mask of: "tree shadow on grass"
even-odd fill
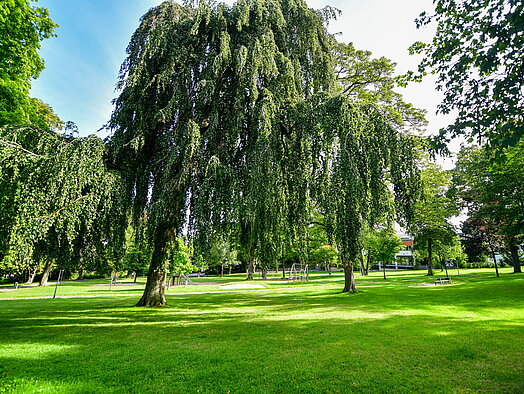
[[[4,334],[0,340],[0,384],[10,384],[18,391],[30,391],[49,386],[55,391],[84,392],[138,392],[163,391],[254,392],[443,391],[481,390],[517,391],[522,383],[522,368],[518,366],[519,354],[513,350],[523,341],[511,321],[500,317],[466,322],[460,317],[431,315],[411,305],[412,315],[395,315],[395,306],[367,315],[354,315],[350,312],[337,315],[328,309],[350,307],[354,310],[366,307],[366,294],[348,297],[327,292],[300,296],[267,294],[252,300],[249,293],[238,297],[226,294],[178,298],[176,306],[160,309],[132,308],[126,300],[64,300],[42,307],[42,300],[15,302],[20,307],[1,312],[0,328]],[[220,309],[210,308],[212,301],[223,303]]]

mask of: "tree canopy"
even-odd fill
[[[366,216],[368,208],[379,209],[387,180],[393,182],[398,196],[406,197],[411,181],[409,173],[409,144],[370,106],[360,106],[347,97],[336,96],[333,42],[324,25],[326,13],[309,9],[303,0],[242,0],[231,6],[201,1],[197,7],[167,1],[152,9],[144,16],[127,49],[128,56],[121,69],[119,86],[121,90],[109,125],[113,132],[109,145],[115,165],[122,170],[134,202],[134,218],[146,217],[153,253],[147,286],[140,305],[164,304],[163,287],[166,247],[186,225],[194,241],[195,250],[209,248],[214,238],[230,233],[244,249],[252,270],[257,261],[273,261],[279,256],[284,238],[300,237],[309,221],[311,204],[321,204],[332,218],[330,226],[340,252],[346,256],[348,266],[356,253],[360,221]],[[382,170],[395,167],[389,179]]]
[[[436,0],[434,14],[422,13],[417,20],[417,28],[432,23],[437,23],[437,32],[431,43],[416,43],[411,47],[411,51],[425,55],[419,66],[419,71],[423,74],[430,72],[437,73],[437,89],[443,91],[444,97],[438,111],[445,114],[456,111],[456,120],[442,131],[437,141],[437,148],[442,149],[449,138],[464,135],[471,141],[475,139],[497,149],[502,154],[501,147],[514,145],[524,135],[524,97],[522,93],[522,85],[524,81],[524,54],[522,50],[524,46],[524,5],[521,1],[505,0]]]

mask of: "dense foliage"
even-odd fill
[[[358,238],[361,220],[366,220],[369,211],[380,211],[387,182],[394,182],[399,204],[405,207],[417,174],[410,157],[410,144],[371,106],[360,106],[347,97],[335,95],[335,62],[332,49],[333,40],[324,27],[326,12],[311,11],[303,0],[242,0],[231,6],[201,2],[198,7],[166,2],[145,14],[128,47],[128,57],[122,66],[119,86],[121,90],[110,124],[114,132],[109,143],[115,165],[123,171],[133,201],[135,218],[146,217],[153,254],[148,281],[141,305],[156,305],[165,303],[162,284],[165,274],[165,257],[168,246],[187,224],[196,251],[205,251],[220,236],[232,237],[244,250],[251,276],[257,262],[269,263],[279,258],[284,240],[295,239],[300,243],[314,205],[318,205],[329,218],[328,228],[348,269],[359,251]],[[346,286],[346,290],[354,290],[354,284]]]
[[[435,0],[435,14],[423,13],[416,22],[418,27],[432,23],[437,23],[436,35],[430,44],[417,43],[412,46],[412,51],[420,53],[425,56],[418,69],[424,74],[431,71],[437,74],[437,89],[443,91],[444,99],[438,108],[441,113],[456,113],[456,121],[441,132],[438,148],[444,148],[443,143],[456,136],[464,135],[472,142],[474,138],[495,148],[501,153],[500,147],[515,145],[524,133],[524,97],[522,93],[524,76],[524,2],[512,0]]]
[[[100,258],[107,249],[122,242],[120,235],[123,210],[120,177],[106,168],[104,161],[105,147],[102,140],[94,136],[74,138],[31,127],[6,126],[0,129],[0,213],[1,217],[0,238],[0,263],[2,269],[14,273],[28,270],[33,271],[45,265],[47,273],[55,261],[63,267],[79,265],[86,261]]]

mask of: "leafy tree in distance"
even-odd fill
[[[366,243],[368,256],[371,256],[373,261],[382,263],[383,273],[384,279],[386,279],[386,265],[395,263],[396,256],[401,249],[403,245],[401,238],[395,234],[394,229],[386,227],[372,233]]]
[[[418,28],[435,22],[437,26],[437,33],[431,43],[415,43],[411,48],[412,53],[421,53],[424,57],[419,66],[419,72],[423,75],[429,72],[437,74],[437,90],[443,91],[445,97],[439,107],[439,112],[446,114],[456,110],[456,121],[442,131],[436,140],[438,149],[445,149],[445,144],[451,137],[464,135],[471,141],[476,138],[501,152],[500,148],[517,144],[524,134],[524,97],[522,93],[522,85],[524,81],[524,5],[521,1],[503,0],[435,0],[435,14],[422,13],[416,22]]]
[[[425,117],[426,110],[417,109],[411,104],[405,102],[401,94],[393,90],[398,84],[398,78],[394,76],[396,64],[385,57],[373,58],[370,51],[356,49],[352,43],[338,43],[334,44],[334,53],[337,64],[337,81],[342,93],[350,97],[358,103],[373,103],[378,107],[385,118],[398,129],[422,130],[427,124]]]
[[[521,266],[518,247],[524,238],[524,189],[522,185],[524,177],[524,142],[520,141],[515,146],[506,148],[504,152],[506,159],[500,162],[495,160],[492,152],[485,148],[473,147],[464,147],[459,154],[454,171],[453,181],[454,185],[453,191],[463,206],[467,208],[470,218],[475,218],[498,228],[497,233],[510,255],[515,274],[521,272]]]
[[[421,172],[421,178],[423,186],[423,194],[421,199],[414,204],[414,216],[412,221],[407,228],[415,238],[415,247],[419,249],[425,249],[427,258],[428,275],[433,275],[433,264],[434,250],[437,245],[451,245],[456,234],[455,230],[449,221],[449,218],[457,214],[457,209],[455,203],[447,194],[451,181],[451,176],[439,166],[433,163],[426,161]]]
[[[112,171],[107,170],[104,160],[105,148],[103,141],[97,137],[71,138],[49,131],[28,127],[5,126],[0,129],[0,141],[5,143],[0,152],[0,211],[2,222],[0,230],[0,266],[13,272],[36,268],[30,264],[42,262],[44,269],[41,285],[45,285],[54,263],[59,262],[62,266],[75,267],[82,266],[87,260],[103,255],[108,248],[119,248],[123,241],[121,224],[124,217],[124,202],[120,177]]]

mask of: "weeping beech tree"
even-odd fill
[[[196,254],[208,250],[217,238],[230,237],[240,244],[248,261],[248,279],[252,277],[257,262],[270,263],[278,257],[285,240],[300,239],[309,220],[311,204],[319,202],[324,205],[341,252],[348,264],[354,260],[352,243],[360,231],[357,221],[365,219],[358,193],[378,197],[385,190],[382,167],[369,167],[360,153],[368,140],[380,145],[384,140],[365,135],[374,113],[358,109],[343,98],[333,98],[335,78],[332,48],[334,38],[327,33],[324,21],[334,14],[330,8],[320,11],[309,9],[303,0],[240,0],[232,6],[204,1],[195,6],[189,1],[183,5],[167,1],[145,14],[131,39],[119,78],[120,93],[108,127],[113,131],[108,143],[113,163],[122,171],[131,200],[135,225],[144,224],[153,251],[145,290],[138,306],[157,306],[165,304],[164,289],[167,249],[185,227],[192,237]],[[347,197],[328,203],[330,196],[337,195],[336,188],[352,187]],[[375,152],[387,166],[394,144]],[[356,211],[347,220],[343,214],[347,209]],[[351,183],[356,172],[363,182]],[[385,134],[395,136],[392,129],[384,126]],[[367,172],[375,170],[377,174],[366,177]],[[349,122],[355,116],[363,121]],[[339,126],[340,118],[349,119]]]
[[[52,131],[29,127],[4,126],[0,128],[0,208],[2,223],[0,230],[0,268],[13,273],[29,270],[32,277],[37,269],[43,269],[41,285],[45,285],[54,263],[58,261],[62,266],[67,263],[71,269],[76,267],[89,248],[101,254],[110,247],[118,248],[123,241],[119,236],[125,227],[119,228],[125,217],[122,207],[122,186],[120,178],[114,171],[109,171],[104,163],[105,145],[101,139],[93,135],[83,138],[61,135]]]

